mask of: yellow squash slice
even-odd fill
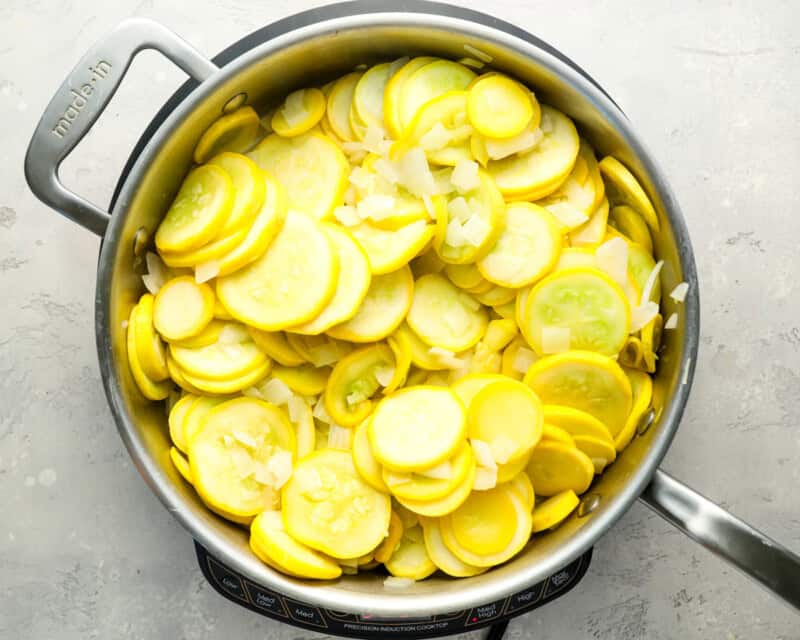
[[[374,66],[367,70],[359,79],[354,90],[351,109],[355,110],[358,117],[367,127],[384,128],[383,101],[385,87],[390,77],[391,63],[383,63]]]
[[[272,505],[275,493],[290,472],[295,450],[294,432],[284,413],[274,405],[251,398],[239,398],[219,404],[206,415],[202,427],[189,444],[189,458],[195,488],[206,503],[234,516],[247,517],[256,515]]]
[[[623,204],[628,205],[638,212],[653,231],[659,231],[659,222],[653,205],[641,185],[635,177],[622,163],[612,156],[606,156],[599,163],[600,170],[605,181],[608,198],[612,205]]]
[[[347,427],[354,427],[363,421],[372,413],[373,407],[372,397],[381,386],[376,377],[376,371],[391,367],[394,360],[391,350],[384,344],[375,344],[354,351],[337,362],[328,380],[325,390],[324,400],[327,411],[337,424]]]
[[[341,204],[348,185],[349,165],[343,153],[335,143],[323,135],[311,131],[292,138],[284,138],[274,134],[267,137],[248,155],[263,169],[270,173],[286,190],[289,210],[297,210],[319,219],[329,218],[336,206]]]
[[[368,432],[369,424],[369,419],[365,419],[356,429],[353,438],[352,450],[353,462],[356,469],[362,478],[371,486],[377,490],[385,493],[389,493],[389,489],[383,479],[382,474],[382,469],[379,462],[375,458],[372,453]]]
[[[614,206],[609,215],[611,223],[632,242],[636,243],[642,246],[648,253],[652,254],[653,250],[652,237],[647,225],[642,217],[636,210],[629,206],[625,205]]]
[[[330,240],[318,222],[300,213],[290,211],[281,230],[264,255],[253,263],[231,275],[217,279],[217,294],[227,309],[239,320],[257,328],[268,331],[280,330],[306,321],[316,316],[332,297],[338,275],[339,261]]]
[[[534,115],[534,105],[529,91],[517,82],[501,74],[489,74],[476,80],[470,87],[467,108],[470,122],[480,134],[495,138],[510,138],[522,132]]]
[[[294,367],[299,366],[308,361],[302,356],[291,346],[283,332],[270,332],[262,331],[253,327],[248,327],[248,330],[253,340],[259,348],[273,360],[281,365],[288,367]]]
[[[383,104],[384,118],[386,126],[391,137],[395,139],[400,139],[402,132],[402,126],[400,122],[399,107],[400,90],[410,76],[416,71],[422,67],[436,60],[436,58],[430,57],[417,57],[412,59],[404,65],[389,79],[384,90]]]
[[[488,254],[478,261],[478,267],[482,275],[491,282],[505,287],[518,288],[532,283],[552,269],[561,251],[562,241],[561,233],[554,219],[546,210],[532,203],[512,203],[507,207],[505,228]]]
[[[581,436],[577,435],[573,437],[576,447],[588,456],[593,463],[596,475],[602,473],[606,466],[616,459],[616,451],[613,445],[605,440],[591,436]]]
[[[190,484],[193,484],[189,462],[181,452],[175,447],[170,447],[170,460],[184,480]]]
[[[626,368],[624,371],[630,382],[632,391],[632,409],[623,429],[617,435],[614,441],[615,448],[618,452],[623,450],[631,441],[642,418],[650,407],[653,395],[653,385],[652,378],[647,374],[641,371]]]
[[[397,100],[398,133],[404,135],[421,107],[435,98],[450,91],[462,91],[466,89],[475,77],[475,73],[460,64],[447,60],[435,60],[419,68],[409,75],[399,88]],[[403,72],[402,68],[398,74]]]
[[[186,394],[175,403],[170,411],[168,418],[168,422],[170,437],[174,445],[183,453],[188,452],[188,444],[185,435],[184,425],[186,416],[189,410],[198,399],[198,396],[191,394]]]
[[[453,512],[456,509],[470,496],[477,473],[477,464],[473,464],[465,480],[451,493],[439,499],[427,501],[416,501],[397,498],[397,501],[404,507],[413,513],[423,517],[434,518],[441,517]]]
[[[471,400],[468,413],[468,432],[470,438],[480,440],[488,444],[495,461],[502,464],[516,461],[527,455],[540,440],[544,422],[542,406],[538,397],[522,382],[507,379],[502,381],[492,382],[479,391]]]
[[[404,266],[426,246],[433,236],[435,227],[426,224],[422,219],[395,230],[387,230],[365,223],[352,227],[348,230],[366,252],[369,261],[372,274],[381,275],[395,271]]]
[[[315,88],[297,90],[289,94],[282,105],[274,113],[271,123],[273,131],[283,137],[294,137],[307,132],[319,123],[326,111],[326,101],[324,93],[320,90]]]
[[[368,431],[374,456],[385,466],[396,471],[423,471],[438,465],[454,455],[464,441],[466,433],[466,419],[464,407],[456,395],[448,388],[418,386],[406,388],[382,400],[375,410]]]
[[[217,165],[203,165],[191,171],[182,184],[176,197],[158,228],[155,238],[156,245],[159,251],[172,252],[188,251],[199,248],[216,236],[225,225],[234,203],[234,185],[228,173]]]
[[[610,357],[588,351],[571,351],[546,357],[534,363],[526,374],[524,380],[537,394],[544,404],[566,405],[589,413],[606,425],[613,437],[623,429],[631,408],[631,390],[630,383],[619,365]]]
[[[381,563],[387,563],[399,545],[403,536],[404,528],[402,521],[393,509],[390,516],[389,530],[386,537],[375,550],[374,555],[374,560]]]
[[[137,386],[145,398],[156,401],[165,399],[169,394],[172,388],[171,380],[154,381],[147,376],[142,368],[137,354],[136,333],[133,327],[135,322],[136,306],[131,311],[127,333],[126,343],[128,360],[132,375]]]
[[[441,519],[440,524],[442,539],[450,551],[463,562],[478,567],[488,567],[503,563],[520,551],[528,541],[531,531],[531,515],[522,499],[504,485],[487,491],[473,492],[459,508]]]
[[[516,493],[523,501],[529,510],[533,510],[535,502],[535,494],[533,486],[529,476],[524,471],[520,471],[509,481],[508,488]]]
[[[153,296],[149,293],[143,295],[131,315],[131,324],[128,329],[136,334],[137,357],[143,371],[151,380],[158,381],[166,379],[169,375],[166,363],[166,352],[161,338],[156,334],[153,323]]]
[[[232,179],[234,190],[234,199],[231,211],[218,237],[246,229],[252,222],[264,203],[266,195],[266,185],[261,171],[255,163],[246,156],[238,153],[224,152],[211,159],[209,164],[218,166],[225,170]],[[194,264],[202,263],[212,258],[198,259]]]
[[[268,362],[268,357],[258,348],[254,342],[248,340],[240,342],[217,342],[208,346],[193,349],[171,345],[170,350],[171,356],[186,374],[212,380],[228,380],[243,376]],[[250,337],[245,330],[244,335]]]
[[[580,500],[573,490],[568,489],[551,497],[537,505],[533,511],[532,518],[532,530],[534,533],[554,528],[570,515],[569,514],[578,506]]]
[[[407,265],[397,271],[373,277],[368,290],[357,312],[351,319],[328,330],[327,334],[337,339],[361,343],[381,340],[393,332],[402,322],[412,303],[414,288],[414,280],[410,269]]]
[[[357,242],[345,230],[335,225],[325,223],[324,229],[332,242],[339,259],[339,273],[334,296],[316,317],[308,322],[291,328],[292,332],[304,334],[319,334],[336,325],[351,319],[359,310],[368,292],[372,278],[368,259],[366,254]]]
[[[507,198],[533,200],[545,197],[556,190],[569,174],[575,162],[579,148],[579,138],[573,122],[562,113],[550,107],[542,105],[542,120],[540,126],[544,137],[531,151],[499,160],[489,162],[487,170],[494,179],[498,187]]]
[[[466,122],[467,92],[461,91],[450,91],[428,102],[421,107],[409,125],[408,130],[400,144],[407,149],[417,146],[423,147],[430,162],[441,165],[454,166],[460,161],[471,161],[470,138],[472,127]]]
[[[310,547],[335,558],[357,558],[373,551],[387,535],[390,521],[391,503],[388,495],[378,491],[362,480],[354,466],[350,452],[327,449],[323,449],[307,456],[297,463],[291,478],[283,489],[283,517],[287,532],[294,538]]]
[[[183,437],[187,450],[191,442],[204,425],[203,421],[208,413],[215,407],[230,398],[218,397],[201,396],[188,406],[186,410],[182,421]]]
[[[409,310],[407,320],[409,327],[428,345],[455,352],[462,351],[475,345],[485,332],[488,321],[486,311],[469,295],[459,290],[447,279],[439,274],[429,274],[416,281],[414,288],[413,301]]]
[[[555,272],[535,285],[528,295],[523,315],[523,332],[539,355],[571,349],[594,351],[610,356],[618,354],[628,337],[630,324],[630,308],[624,292],[610,277],[597,269],[575,268]]]
[[[478,575],[487,570],[483,567],[476,567],[463,562],[450,551],[444,543],[442,537],[438,518],[428,518],[423,523],[424,542],[429,557],[440,570],[453,577],[468,577]]]
[[[198,334],[210,323],[213,317],[214,302],[215,298],[212,288],[207,283],[197,284],[191,276],[181,276],[168,281],[160,288],[153,302],[153,323],[157,331],[168,340],[181,340]]]
[[[349,122],[349,116],[355,88],[362,75],[360,72],[354,72],[343,76],[336,81],[332,87],[328,96],[327,107],[327,119],[334,133],[342,140],[348,142],[358,140]]]
[[[471,447],[465,442],[452,458],[436,468],[440,472],[433,477],[419,473],[403,474],[384,469],[381,476],[392,494],[401,499],[416,501],[430,501],[438,499],[452,493],[461,484],[466,480],[472,467],[475,463]]]
[[[560,442],[543,441],[535,448],[528,464],[527,471],[537,495],[549,497],[567,490],[572,490],[579,495],[587,490],[594,476],[595,468],[590,458],[580,450]]]
[[[437,567],[430,558],[427,552],[422,529],[419,524],[404,531],[398,546],[392,555],[385,563],[386,568],[390,574],[396,577],[408,578],[414,580],[422,580],[436,571]]]
[[[291,575],[304,578],[327,580],[335,579],[341,575],[341,569],[338,564],[322,554],[297,541],[286,532],[280,511],[267,510],[258,515],[251,524],[250,546],[260,558],[262,554],[270,557],[270,564]]]
[[[194,150],[194,159],[197,164],[201,164],[220,153],[225,151],[241,153],[253,146],[259,136],[260,123],[259,116],[251,106],[245,106],[219,118],[203,133]]]

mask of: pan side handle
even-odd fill
[[[713,553],[739,569],[800,612],[800,557],[786,548],[658,468],[641,498],[651,509]]]
[[[43,202],[75,222],[102,236],[110,218],[107,211],[66,188],[61,182],[58,174],[59,166],[91,128],[110,101],[126,73],[133,58],[142,50],[153,49],[158,51],[200,83],[218,70],[216,66],[185,41],[159,23],[147,19],[131,18],[123,22],[107,36],[90,48],[58,89],[45,110],[29,144],[25,160],[26,179],[33,193]]]

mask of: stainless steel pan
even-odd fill
[[[57,211],[103,237],[96,283],[96,332],[99,361],[106,392],[119,431],[142,476],[165,505],[194,538],[225,563],[263,585],[300,600],[336,610],[384,615],[442,613],[496,600],[550,576],[593,545],[638,498],[710,550],[727,560],[794,606],[800,608],[800,558],[657,468],[677,430],[690,389],[697,352],[699,329],[698,285],[690,240],[675,196],[620,109],[592,79],[550,46],[518,28],[489,16],[443,4],[414,1],[393,2],[342,3],[302,13],[266,28],[270,37],[220,68],[160,24],[140,19],[128,20],[88,51],[53,97],[31,140],[24,169],[32,192]],[[678,330],[667,332],[655,382],[654,409],[635,440],[594,484],[579,510],[556,531],[541,536],[514,560],[481,576],[465,579],[431,578],[401,592],[384,590],[381,576],[346,576],[332,583],[306,583],[272,571],[249,552],[246,532],[211,514],[179,476],[168,460],[169,438],[162,407],[146,402],[137,391],[127,367],[123,323],[143,288],[134,268],[190,164],[193,146],[206,127],[224,111],[245,102],[262,108],[294,88],[326,80],[359,64],[424,53],[456,59],[470,54],[469,46],[492,56],[492,65],[532,85],[541,99],[568,113],[600,154],[615,154],[636,173],[656,205],[663,229],[654,239],[657,255],[665,261],[662,277],[666,292],[683,280],[691,285],[685,303],[673,309],[668,298],[666,313],[679,312]],[[69,191],[58,180],[58,167],[103,111],[135,55],[143,49],[157,49],[196,81],[195,86],[156,129],[129,170],[110,213]]]

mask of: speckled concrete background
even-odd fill
[[[263,619],[217,597],[198,573],[190,540],[150,493],[130,464],[115,430],[101,389],[94,345],[92,310],[98,239],[44,207],[27,191],[22,172],[23,151],[46,101],[88,46],[127,15],[144,15],[162,21],[210,55],[259,26],[318,3],[301,0],[219,0],[190,3],[141,0],[106,2],[4,0],[0,5],[0,359],[0,635],[1,639],[176,638],[298,639],[322,637]],[[698,258],[703,304],[702,344],[693,395],[681,429],[663,467],[794,549],[800,551],[800,429],[797,418],[800,401],[800,266],[797,173],[800,168],[800,40],[797,34],[800,4],[789,1],[634,2],[614,0],[553,3],[548,0],[494,0],[490,11],[545,38],[584,66],[618,100],[664,168],[682,202]],[[508,638],[567,639],[800,639],[800,617],[637,504],[597,546],[590,573],[571,595],[510,625]],[[182,80],[182,75],[155,54],[145,52],[137,61],[110,109],[62,171],[65,182],[98,203],[107,201],[128,151],[161,102]],[[480,10],[486,3],[464,2]]]

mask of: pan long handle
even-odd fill
[[[642,500],[652,509],[703,546],[733,565],[774,593],[796,609],[800,610],[800,557],[661,470],[656,470],[654,477],[641,496]]]
[[[58,172],[59,166],[89,130],[110,101],[137,53],[147,49],[157,50],[200,83],[219,68],[181,38],[157,22],[139,18],[132,18],[125,21],[87,52],[57,91],[47,107],[32,137],[25,159],[26,178],[33,193],[43,202],[77,223],[102,236],[106,228],[110,217],[108,212],[69,190],[59,181]]]

